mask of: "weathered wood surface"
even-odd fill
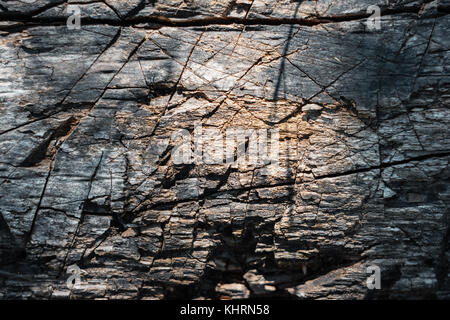
[[[74,1],[46,0],[2,1],[0,8],[0,298],[170,298],[269,297],[338,299],[387,298],[450,298],[450,211],[449,165],[450,153],[450,50],[449,1],[371,0],[280,1],[268,0],[217,1],[143,0],[75,1],[81,12],[81,29],[67,28],[67,5]],[[173,164],[171,135],[179,129],[193,130],[200,122],[204,128],[279,129],[280,138],[280,166],[268,174],[265,167],[237,164]],[[381,290],[368,290],[366,267],[374,264],[381,268]],[[81,284],[71,290],[66,286],[67,267],[76,264],[81,268]],[[377,4],[381,9],[380,29],[368,28],[368,6]]]

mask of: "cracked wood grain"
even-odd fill
[[[0,280],[0,299],[87,299],[258,298],[321,299],[450,298],[449,185],[450,138],[449,75],[448,1],[313,1],[268,0],[175,2],[166,0],[38,1],[29,5],[13,0],[0,2]],[[193,162],[179,165],[172,159],[178,143],[170,137],[181,129],[194,136],[197,124],[225,135],[228,129],[279,130],[279,167],[266,164]],[[366,266],[381,266],[382,290],[372,291],[366,287]],[[67,6],[78,5],[82,11],[81,29],[66,29]],[[381,7],[381,30],[367,29],[367,6],[375,4]],[[70,289],[66,286],[67,267],[75,264],[83,270],[81,287]],[[221,147],[221,142],[206,140],[204,148]],[[244,149],[250,148],[246,137]]]

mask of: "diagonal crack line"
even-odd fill
[[[204,30],[199,36],[195,43],[192,47],[186,59],[186,61],[174,86],[167,102],[157,122],[148,136],[152,136],[156,131],[159,126],[161,119],[163,118],[167,111],[169,107],[171,101],[177,90],[184,73],[187,68],[190,61],[193,53],[205,32]]]
[[[72,240],[69,246],[68,246],[63,265],[62,266],[60,272],[62,273],[64,269],[67,264],[69,256],[69,254],[74,245],[80,229],[82,222],[83,224],[84,216],[84,208],[89,198],[89,194],[90,194],[92,189],[92,185],[96,177],[100,167],[101,166],[104,155],[104,151],[102,151],[96,166],[91,176],[90,176],[88,188],[86,197],[84,201],[83,202],[81,209],[80,216],[77,227],[72,238]]]
[[[277,121],[260,120],[269,125],[278,125],[287,121],[301,112],[302,112],[302,107],[313,102],[312,100],[324,92],[328,94],[327,90],[344,76],[349,73],[356,68],[366,61],[366,57],[364,59],[349,68],[341,73],[333,80],[324,86],[319,85],[322,89],[307,99],[303,99],[302,104],[299,106],[292,112],[281,119]],[[305,73],[294,64],[292,65],[303,73]]]
[[[105,86],[103,90],[103,91],[92,105],[88,112],[86,116],[88,116],[97,104],[103,97],[106,92],[109,88],[110,85],[116,77],[129,62],[145,42],[148,38],[144,37],[143,38],[135,47],[130,53],[127,58],[125,62],[122,65],[115,73],[109,81]]]
[[[315,177],[315,180],[317,180],[329,178],[333,178],[343,176],[360,173],[368,172],[374,170],[382,170],[389,167],[401,165],[416,161],[422,161],[434,158],[444,158],[450,156],[450,152],[443,152],[441,153],[437,153],[425,155],[414,157],[407,159],[386,163],[382,163],[381,165],[351,170],[343,172],[329,174]]]
[[[109,4],[106,0],[102,0],[102,4],[103,3],[113,11],[119,19],[122,19],[122,16],[118,10],[113,6]]]
[[[32,234],[39,211],[46,191],[47,185],[49,181],[56,159],[57,152],[56,152],[51,162],[49,167],[49,171],[38,203],[29,232],[26,237],[26,243],[28,243],[31,239]],[[140,43],[132,50],[127,59],[120,69],[116,72],[112,78],[105,87],[104,91],[102,93],[98,98],[93,104],[89,112],[90,113],[95,106],[102,97],[107,90],[110,84],[117,75],[130,60],[139,49],[145,41],[147,37],[143,37]]]
[[[120,37],[122,28],[119,28],[117,33],[102,51],[95,59],[92,63],[87,69],[74,84],[70,89],[66,96],[62,99],[59,105],[62,105],[72,92],[72,91],[76,86],[84,77],[95,64],[105,52],[115,44],[119,38]]]
[[[41,208],[41,206],[47,187],[49,181],[52,173],[53,172],[54,162],[56,160],[56,156],[57,152],[56,152],[51,161],[49,166],[49,170],[42,190],[36,209],[34,213],[33,219],[31,224],[30,229],[25,238],[25,244],[27,244],[30,242],[35,225],[38,215],[38,213]]]
[[[51,117],[55,115],[56,114],[50,114],[52,115],[37,118],[32,120],[27,121],[12,128],[10,128],[0,132],[0,135],[2,135],[12,131],[16,130],[33,123],[39,121],[44,120]]]
[[[39,210],[45,208],[43,207],[42,206],[42,202],[44,198],[49,180],[53,171],[58,153],[61,149],[65,141],[67,141],[75,129],[73,129],[69,134],[64,142],[58,147],[51,160],[49,166],[48,174],[47,174],[37,206],[35,211],[30,229],[26,236],[26,239],[25,244],[28,244],[30,242],[35,225],[38,216]]]

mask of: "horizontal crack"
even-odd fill
[[[445,157],[450,156],[450,152],[445,152],[443,153],[438,153],[425,155],[411,158],[403,160],[395,161],[387,163],[382,163],[381,165],[351,170],[343,172],[334,173],[320,176],[316,176],[315,179],[318,180],[327,178],[331,178],[349,175],[352,174],[368,172],[374,170],[381,170],[390,167],[409,163],[415,161],[422,161],[427,160],[433,158],[441,158]]]
[[[234,24],[245,25],[294,25],[313,26],[332,23],[355,21],[368,18],[372,14],[364,12],[353,13],[328,16],[319,16],[308,18],[280,18],[276,17],[256,18],[247,18],[216,16],[211,17],[183,19],[169,18],[162,16],[134,17],[120,20],[108,19],[98,19],[91,17],[82,17],[82,25],[92,25],[105,24],[113,26],[120,26],[125,27],[140,24],[149,24],[154,28],[158,28],[166,26],[171,27],[196,27],[215,25],[230,25]],[[7,12],[9,13],[0,14],[0,21],[28,23],[30,25],[47,25],[52,26],[65,25],[67,19],[62,17],[52,18],[42,17],[38,18],[28,14]],[[385,16],[397,14],[405,14],[407,13],[416,14],[420,13],[421,6],[413,6],[409,7],[402,7],[391,9],[381,9],[381,16]],[[438,15],[443,15],[448,14],[449,8],[440,6]],[[19,26],[2,26],[0,30],[7,30],[16,28]]]

